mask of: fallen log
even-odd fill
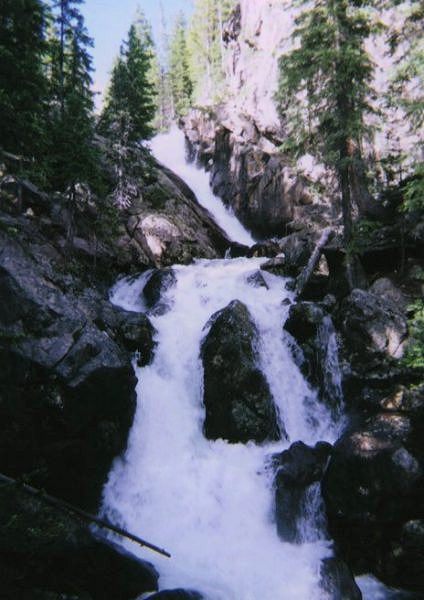
[[[82,518],[86,521],[91,522],[102,528],[107,529],[121,536],[131,540],[142,546],[167,557],[172,557],[167,551],[127,531],[93,515],[63,500],[50,495],[41,490],[35,488],[17,480],[0,473],[0,483],[7,485],[15,486],[22,491],[39,499],[63,512],[70,513]]]
[[[334,230],[328,227],[324,229],[307,264],[299,275],[296,280],[295,290],[297,295],[301,294],[305,288],[317,265],[318,265],[323,249],[328,242],[334,235]]]

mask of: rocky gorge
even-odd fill
[[[24,182],[8,179],[2,189],[1,238],[2,466],[0,470],[92,511],[97,510],[103,484],[114,458],[124,452],[135,409],[134,351],[141,367],[148,365],[156,352],[155,329],[148,315],[111,305],[106,291],[117,275],[154,269],[144,286],[143,298],[151,315],[161,316],[171,309],[165,298],[177,279],[169,265],[190,263],[195,258],[217,259],[232,245],[178,177],[153,164],[146,181],[140,180],[140,198],[123,213],[114,237],[94,243],[87,236],[96,213],[89,199],[80,202],[72,249],[67,245],[67,208]],[[343,251],[336,236],[325,246],[321,262],[301,298],[290,301],[285,329],[293,342],[293,356],[310,385],[333,414],[341,413],[340,393],[349,412],[344,433],[334,446],[320,441],[314,449],[297,441],[274,460],[277,522],[280,536],[295,542],[299,507],[315,485],[321,485],[329,532],[336,542],[337,557],[358,573],[372,571],[390,585],[410,590],[417,598],[422,593],[423,409],[422,372],[406,367],[401,359],[408,339],[407,305],[421,293],[421,224],[411,221],[406,231],[403,275],[396,268],[398,242],[396,221],[375,233],[379,240],[362,249],[363,287],[349,292],[343,280]],[[92,598],[127,597],[157,587],[157,574],[150,565],[126,556],[83,526],[12,489],[2,488],[1,562],[5,589],[19,590],[23,598],[55,594],[87,592]],[[257,330],[245,305],[237,299],[212,317],[210,329],[201,349],[205,379],[206,437],[241,441],[285,438],[284,424],[276,414],[268,383],[257,366]],[[295,280],[309,261],[319,235],[308,228],[269,243],[258,243],[250,249],[233,245],[233,252],[261,257],[262,266],[249,277],[251,289],[266,290],[269,284],[262,273]],[[330,566],[324,584],[336,598],[345,584],[349,598],[360,597],[358,588],[349,585],[349,567]],[[72,568],[55,578],[45,570],[47,546],[53,560],[72,561]],[[327,377],[332,370],[329,335],[333,335],[338,347],[339,381]],[[126,575],[109,584],[104,572],[116,570]],[[195,592],[174,591],[175,597],[188,597]],[[23,185],[20,205],[16,186]],[[383,260],[393,250],[393,263]],[[91,576],[85,575],[88,562]]]
[[[5,160],[0,183],[0,472],[16,479],[16,485],[0,484],[0,598],[97,600],[142,598],[249,600],[254,598],[294,600],[375,600],[359,577],[371,573],[387,586],[379,598],[424,598],[424,370],[405,360],[413,340],[411,307],[424,293],[424,222],[422,212],[400,213],[404,190],[401,184],[374,196],[360,188],[360,217],[367,219],[349,248],[344,244],[335,178],[307,155],[296,165],[280,151],[286,131],[273,103],[278,57],[284,49],[280,28],[283,11],[289,36],[295,14],[285,3],[241,0],[223,29],[230,93],[213,104],[199,102],[180,122],[187,147],[175,147],[175,133],[164,134],[169,165],[136,144],[129,155],[130,199],[107,221],[104,201],[79,184],[74,207],[64,194],[43,193]],[[45,492],[164,545],[173,554],[168,563],[43,502]],[[206,169],[213,191],[229,208],[247,229],[241,237],[226,229],[194,190],[194,177]],[[357,258],[357,284],[352,290],[346,266],[352,254]],[[189,177],[184,180],[173,170],[186,150]],[[325,231],[329,233],[307,280],[304,275]],[[39,499],[25,495],[25,482],[40,490]],[[109,177],[113,178],[108,149],[101,148]]]

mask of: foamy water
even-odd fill
[[[238,259],[234,260],[200,261],[192,266],[175,268],[178,283],[164,296],[173,309],[161,316],[153,316],[152,321],[157,331],[157,352],[152,365],[138,370],[138,407],[125,458],[117,461],[105,490],[105,511],[132,531],[169,550],[173,558],[164,560],[142,550],[139,555],[154,561],[160,572],[160,588],[184,587],[197,589],[211,600],[309,600],[321,597],[318,583],[320,562],[329,552],[329,544],[312,533],[304,538],[316,541],[299,545],[284,543],[277,537],[273,506],[272,473],[265,468],[268,456],[287,447],[298,438],[310,444],[322,439],[334,441],[337,431],[327,411],[307,384],[293,360],[281,327],[288,309],[281,301],[290,296],[279,277],[264,273],[268,287],[254,287],[246,281],[258,268],[263,259]],[[199,357],[200,345],[210,316],[236,298],[246,304],[258,328],[260,365],[267,379],[290,441],[260,445],[250,444],[230,444],[223,440],[209,441],[203,437],[202,366]],[[142,280],[122,280],[114,289],[112,299],[128,309],[140,310],[139,294]],[[302,524],[302,530],[315,529],[314,515]]]
[[[150,143],[153,154],[157,160],[180,176],[190,187],[195,194],[200,204],[210,211],[216,222],[225,232],[231,240],[250,246],[256,241],[237,219],[231,209],[227,208],[217,196],[211,190],[208,173],[194,163],[189,163],[186,159],[185,137],[182,131],[174,125],[169,132],[157,135]]]

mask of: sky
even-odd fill
[[[102,92],[106,89],[113,63],[119,51],[121,41],[126,37],[138,5],[151,23],[156,37],[160,29],[161,16],[160,5],[160,0],[87,0],[81,7],[90,36],[94,39],[95,46],[92,50],[95,72],[93,76],[94,83],[93,87],[95,91]],[[193,0],[162,0],[164,10],[169,29],[177,13],[182,10],[189,16],[192,8]],[[100,98],[95,102],[99,106]]]

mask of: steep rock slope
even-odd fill
[[[225,27],[223,37],[225,48],[226,94],[218,104],[201,98],[196,107],[184,120],[186,134],[201,160],[210,170],[213,190],[233,207],[238,217],[259,236],[282,235],[302,224],[321,227],[340,219],[340,207],[335,194],[336,182],[332,174],[309,155],[302,156],[296,164],[290,163],[278,150],[285,138],[284,115],[278,115],[274,98],[278,80],[278,58],[292,47],[291,34],[301,7],[289,0],[240,0]],[[379,127],[372,147],[365,148],[365,153],[373,160],[387,157],[391,153],[399,155],[401,151],[411,159],[418,138],[410,133],[408,121],[400,110],[387,106],[384,97],[394,73],[397,57],[389,58],[383,36],[375,35],[366,42],[376,67],[374,84],[378,97],[376,109],[384,110],[383,127]],[[379,16],[388,28],[401,25],[405,12],[405,2],[393,10],[383,12]],[[361,211],[365,214],[376,210],[367,193],[363,193]],[[384,181],[384,174],[382,170],[377,176]]]
[[[150,159],[141,165],[143,176],[136,180],[135,195],[131,203],[115,215],[116,222],[109,222],[102,212],[105,206],[100,199],[95,200],[85,188],[79,187],[74,207],[64,196],[43,194],[31,184],[9,174],[3,177],[0,186],[0,472],[35,486],[92,512],[98,509],[103,485],[115,457],[124,452],[135,409],[135,387],[137,382],[132,364],[133,354],[137,352],[139,365],[149,364],[154,352],[154,329],[145,315],[120,309],[110,303],[106,292],[118,274],[137,272],[167,264],[190,262],[195,257],[215,258],[223,255],[230,243],[184,183]],[[25,498],[18,488],[1,485],[0,501],[2,517],[0,521],[0,567],[4,598],[45,598],[50,593],[65,594],[78,592],[75,597],[126,599],[157,588],[157,575],[150,566],[123,555],[90,532],[89,528],[38,501]],[[108,569],[123,574],[112,582]]]

